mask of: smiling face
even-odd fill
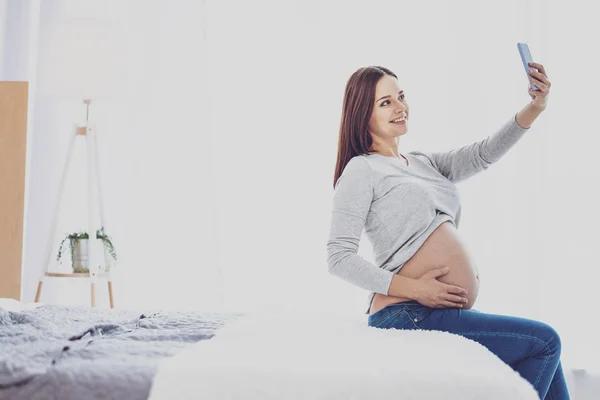
[[[373,110],[368,125],[368,130],[373,139],[373,149],[377,152],[382,152],[389,153],[388,147],[392,147],[396,150],[396,138],[408,132],[407,123],[409,108],[403,92],[399,86],[397,80],[392,76],[388,75],[384,75],[377,83]],[[407,117],[403,122],[394,122],[399,118]]]

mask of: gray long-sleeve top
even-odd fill
[[[349,161],[336,184],[332,207],[332,216],[327,247],[327,265],[330,273],[370,292],[368,312],[375,293],[387,294],[393,276],[418,250],[434,230],[445,221],[450,221],[458,228],[461,212],[461,203],[455,183],[466,179],[484,170],[497,161],[513,147],[529,128],[522,128],[516,123],[516,114],[496,132],[485,139],[463,147],[445,152],[428,152],[414,151],[404,154],[408,161],[408,167],[396,157],[374,153],[355,156]],[[363,228],[372,244],[376,266],[357,254]]]

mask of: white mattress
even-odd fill
[[[486,348],[478,343],[457,335],[435,331],[382,330],[368,327],[364,316],[359,320],[325,315],[301,315],[297,313],[273,315],[255,313],[246,316],[220,330],[214,338],[194,344],[190,348],[160,363],[150,393],[149,400],[176,399],[346,399],[398,398],[407,399],[507,399],[538,400],[537,394],[531,385]]]

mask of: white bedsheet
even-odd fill
[[[360,320],[322,315],[261,315],[254,313],[225,326],[213,339],[199,342],[179,354],[160,363],[150,393],[149,400],[197,399],[309,399],[334,400],[395,398],[410,399],[487,399],[538,400],[537,394],[531,385],[486,348],[478,343],[457,335],[435,331],[382,330],[368,327],[364,318]]]
[[[40,303],[24,303],[11,298],[0,298],[0,311],[20,312],[25,310],[34,309],[40,306]]]

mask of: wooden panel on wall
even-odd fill
[[[12,298],[20,301],[22,261],[26,160],[28,93],[28,82],[8,82],[0,81],[0,298]]]

